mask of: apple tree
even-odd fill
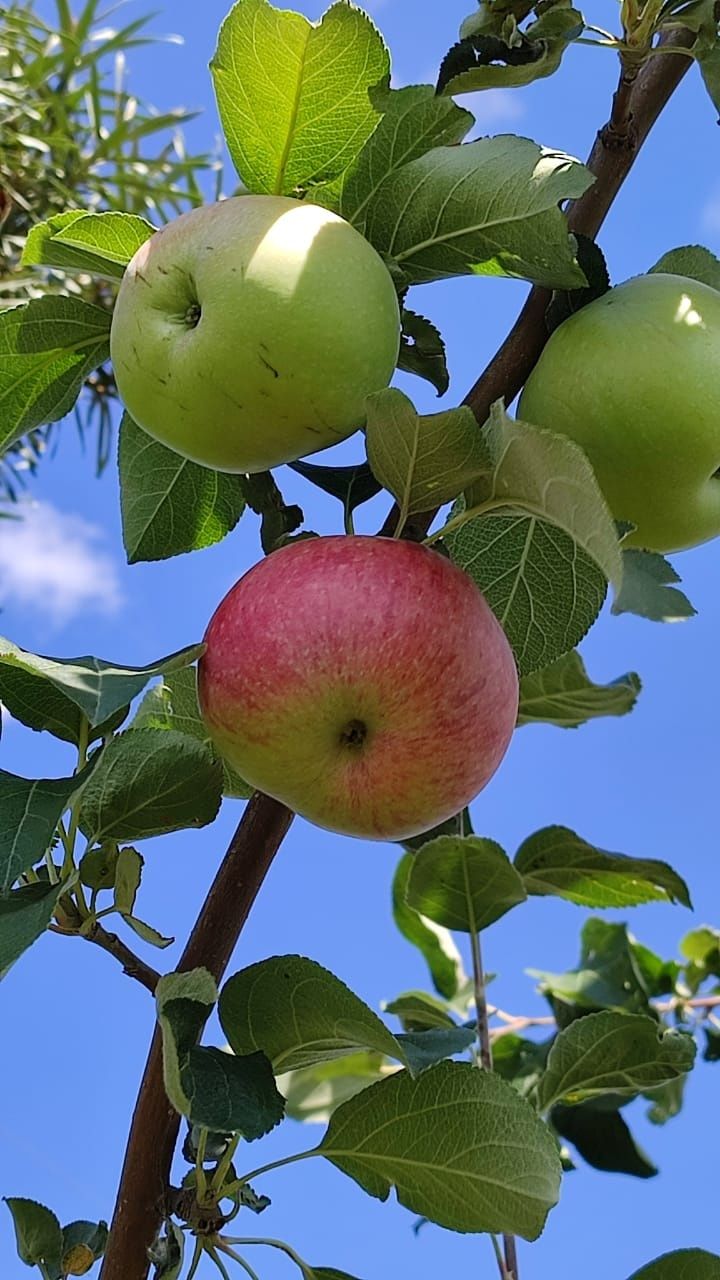
[[[643,1159],[622,1113],[628,1100],[646,1097],[662,1122],[677,1114],[695,1060],[720,1058],[720,932],[710,925],[687,932],[668,961],[598,914],[585,921],[576,969],[535,974],[548,1004],[543,1018],[507,1014],[489,1002],[485,964],[495,922],[546,894],[594,910],[691,901],[681,866],[601,849],[561,824],[530,832],[511,858],[489,832],[475,832],[470,804],[498,771],[512,734],[531,722],[576,729],[594,718],[630,714],[641,690],[635,673],[604,686],[590,680],[578,648],[611,592],[613,609],[659,622],[693,613],[665,556],[720,535],[720,263],[703,247],[671,247],[650,273],[612,287],[597,235],[656,120],[685,74],[699,74],[720,106],[716,9],[704,0],[622,0],[617,30],[607,33],[566,3],[482,0],[438,65],[437,83],[392,88],[386,41],[362,9],[338,0],[317,24],[262,0],[237,0],[221,26],[211,70],[219,115],[241,194],[203,203],[194,162],[165,148],[149,172],[135,149],[139,138],[173,122],[105,104],[101,58],[136,39],[137,23],[81,53],[98,11],[91,0],[77,16],[58,0],[59,38],[48,41],[30,5],[6,9],[0,63],[12,114],[2,172],[7,254],[0,325],[0,446],[12,462],[94,390],[123,401],[118,450],[124,547],[129,564],[162,561],[219,542],[246,512],[259,516],[258,561],[219,603],[204,635],[142,667],[94,656],[53,658],[0,640],[0,702],[17,722],[67,745],[66,773],[48,779],[0,771],[0,972],[21,981],[20,956],[46,931],[102,947],[152,999],[156,1026],[131,1125],[116,1205],[106,1222],[60,1222],[51,1208],[5,1187],[20,1259],[49,1280],[98,1271],[103,1280],[175,1279],[239,1267],[252,1277],[256,1246],[282,1251],[307,1280],[353,1279],[256,1230],[274,1168],[320,1158],[380,1201],[394,1195],[418,1220],[487,1238],[486,1264],[507,1280],[531,1275],[532,1251],[575,1158],[609,1171],[643,1176]],[[229,973],[236,943],[295,813],[335,832],[395,845],[392,920],[428,966],[428,990],[400,994],[379,1016],[336,975],[306,955],[268,955]],[[468,139],[474,122],[463,95],[561,74],[564,50],[581,39],[618,64],[618,83],[585,164],[535,139],[511,135]],[[425,415],[391,381],[396,367],[448,392],[444,339],[425,314],[434,282],[461,275],[519,278],[532,286],[516,323],[461,404]],[[174,970],[165,973],[148,959],[170,942],[142,915],[143,840],[213,824],[221,804],[241,801],[239,823]],[[268,469],[284,464],[337,501],[337,532],[319,538]],[[678,1241],[679,1248],[620,1280],[719,1280],[720,1257]],[[323,1119],[321,1141],[268,1161],[261,1140],[282,1122]],[[354,511],[384,492],[388,511],[377,537],[355,534]],[[363,459],[346,466],[313,454],[355,434]],[[47,137],[39,152],[27,143],[38,114],[26,82],[44,105]],[[638,340],[655,352],[643,382],[628,354]],[[181,1131],[185,1175],[176,1187],[170,1173]],[[206,1032],[216,1012],[223,1036]]]

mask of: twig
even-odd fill
[[[101,1280],[145,1280],[150,1266],[147,1253],[164,1213],[164,1200],[181,1119],[169,1103],[164,1090],[161,1037],[155,1030],[133,1117],[108,1244],[101,1271]],[[220,981],[269,867],[291,823],[292,813],[277,802],[256,792],[247,805],[177,967],[179,971],[204,966]]]
[[[100,923],[95,923],[90,930],[82,935],[89,941],[102,948],[120,962],[125,973],[143,985],[150,993],[154,994],[161,975],[133,952],[116,934],[106,931]]]

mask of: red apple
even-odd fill
[[[503,759],[517,719],[518,681],[513,654],[501,626],[471,579],[438,552],[404,541],[364,536],[332,536],[294,542],[258,563],[235,584],[216,610],[205,635],[206,651],[199,665],[199,698],[204,719],[218,751],[252,785],[319,825],[344,834],[394,841],[420,833],[455,814],[486,785]]]

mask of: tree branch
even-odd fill
[[[164,1089],[161,1036],[155,1031],[132,1122],[109,1240],[101,1271],[101,1280],[145,1280],[150,1266],[147,1253],[166,1210],[164,1203],[181,1118],[168,1102]],[[219,983],[271,863],[293,819],[289,809],[257,792],[249,801],[219,869],[177,967],[181,971],[205,966]]]
[[[100,923],[96,922],[90,930],[83,935],[85,939],[102,948],[120,962],[125,973],[139,982],[153,995],[161,975],[133,952],[116,934],[106,931]]]
[[[155,1032],[133,1119],[109,1241],[99,1280],[146,1280],[149,1268],[147,1253],[163,1215],[165,1196],[180,1120],[167,1101],[163,1083],[161,1042]],[[293,818],[286,808],[259,794],[250,800],[177,968],[205,967],[220,979],[269,866]],[[647,133],[689,66],[690,58],[656,55],[640,72],[629,99],[635,130],[634,146],[624,150],[608,149],[599,135],[588,162],[597,182],[570,210],[570,228],[594,237],[628,173]],[[543,317],[550,293],[533,288],[519,318],[498,353],[465,399],[481,422],[485,422],[491,402],[503,395],[508,403],[523,385],[547,339]],[[418,538],[431,522],[434,512],[412,522],[406,536]],[[391,514],[380,533],[392,533],[396,524]],[[673,33],[673,44],[682,44],[684,32]],[[688,33],[686,45],[695,38]]]

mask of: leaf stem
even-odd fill
[[[284,1157],[257,1168],[230,1183],[225,1190],[230,1195],[269,1171],[322,1154],[319,1148],[313,1148],[288,1156]]]
[[[224,1181],[230,1167],[232,1160],[241,1140],[241,1134],[236,1134],[229,1143],[227,1149],[218,1163],[214,1172],[211,1182],[211,1189],[218,1194],[223,1188]]]
[[[231,1248],[225,1245],[218,1245],[218,1251],[226,1254],[239,1264],[245,1271],[251,1280],[259,1280],[258,1275],[251,1266],[242,1256],[238,1254]]]

